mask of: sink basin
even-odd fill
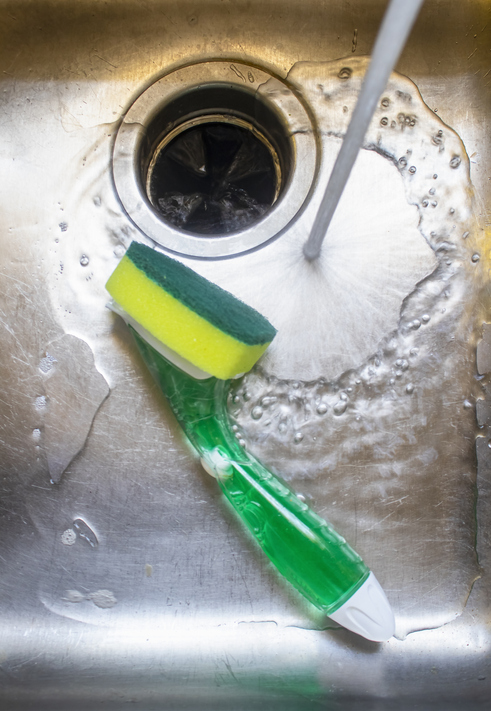
[[[307,277],[299,255],[348,120],[385,7],[384,1],[204,0],[198,3],[169,1],[19,0],[0,3],[2,134],[0,313],[0,472],[2,476],[0,578],[0,700],[5,710],[180,709],[488,709],[491,698],[491,475],[491,331],[489,321],[490,87],[491,8],[482,1],[426,1],[384,96],[325,245],[326,272]],[[154,243],[266,313],[285,336],[253,373],[231,385],[229,408],[239,437],[357,549],[381,581],[396,614],[396,636],[384,644],[371,643],[339,627],[300,597],[266,560],[203,469],[140,358],[126,326],[106,308],[105,283],[132,239]],[[144,190],[153,147],[169,145],[185,124],[186,130],[226,123],[251,132],[273,154],[275,183],[266,213],[229,234],[192,234],[162,217]]]

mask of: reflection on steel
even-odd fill
[[[331,81],[350,97],[359,58],[370,51],[386,2],[323,2],[178,3],[173,1],[112,3],[39,1],[1,5],[2,191],[0,270],[0,471],[2,476],[0,576],[0,705],[8,711],[107,708],[278,709],[355,708],[485,709],[491,695],[490,649],[491,411],[489,335],[474,318],[485,315],[489,247],[482,236],[491,188],[488,180],[491,149],[485,129],[491,114],[488,68],[491,25],[485,4],[474,0],[457,3],[426,1],[397,69],[415,82],[431,111],[461,136],[467,153],[451,155],[451,182],[469,167],[478,206],[459,235],[462,218],[454,204],[454,233],[431,252],[449,280],[427,296],[434,309],[421,309],[399,325],[397,304],[408,317],[407,286],[385,291],[383,305],[399,338],[421,343],[418,354],[390,357],[390,350],[364,352],[374,335],[363,323],[364,342],[346,322],[336,340],[336,364],[326,381],[282,375],[294,361],[274,361],[238,384],[229,405],[239,433],[369,560],[397,613],[399,637],[379,647],[334,626],[308,606],[268,567],[196,460],[146,373],[126,331],[106,308],[105,282],[132,238],[146,239],[122,206],[112,181],[111,161],[116,138],[136,101],[162,77],[193,64],[226,63],[231,86],[263,91],[272,77],[303,107],[314,148],[306,157],[302,200],[294,201],[274,243],[276,206],[269,213],[273,226],[254,245],[232,244],[228,259],[190,259],[201,272],[233,287],[251,301],[263,297],[262,284],[268,276],[283,299],[291,282],[274,271],[291,248],[305,241],[319,195],[315,176],[327,170],[328,130],[319,131],[319,115],[334,108],[325,85]],[[369,150],[365,166],[393,178],[399,207],[437,215],[443,198],[435,179],[411,159],[414,152],[393,163]],[[383,104],[379,130],[409,135],[416,112],[407,108],[400,119]],[[399,198],[406,186],[424,179],[428,191],[418,195],[418,208]],[[97,534],[98,546],[89,545],[74,529],[79,518]],[[448,150],[446,126],[432,136],[434,151]],[[59,453],[59,484],[50,483],[50,451]],[[353,299],[359,282],[339,286],[340,303]],[[429,249],[416,223],[413,256]],[[365,214],[366,202],[351,202],[352,224]],[[349,360],[350,347],[340,353],[344,334],[361,358]],[[418,259],[402,267],[397,268],[418,278]],[[351,103],[339,102],[339,115],[348,117]],[[399,399],[388,397],[390,379]],[[315,317],[313,300],[304,323]],[[448,316],[459,313],[450,330]]]

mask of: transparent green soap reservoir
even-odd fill
[[[229,383],[212,377],[204,380],[196,380],[167,361],[132,329],[138,347],[150,371],[170,403],[177,419],[200,456],[204,468],[215,477],[223,493],[271,561],[289,582],[312,603],[328,615],[332,614],[352,596],[369,577],[370,571],[360,557],[328,523],[317,515],[282,482],[246,451],[234,437],[226,406]]]

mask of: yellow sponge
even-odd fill
[[[249,370],[264,352],[276,334],[276,330],[263,316],[228,292],[213,284],[181,263],[140,243],[133,242],[106,284],[106,288],[118,305],[156,339],[202,370],[220,379],[228,379]]]

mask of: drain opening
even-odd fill
[[[254,249],[278,236],[300,212],[308,197],[316,174],[317,154],[314,130],[306,110],[300,100],[286,84],[261,69],[237,62],[210,61],[181,67],[160,78],[143,92],[130,107],[118,131],[113,152],[113,174],[115,187],[128,216],[147,238],[164,248],[178,254],[201,258],[218,258],[231,256]]]
[[[227,84],[211,83],[182,93],[160,106],[151,116],[146,126],[146,135],[140,146],[141,185],[156,215],[169,226],[191,234],[212,237],[222,237],[242,231],[259,222],[280,199],[290,176],[293,160],[291,141],[283,121],[276,110],[255,93]]]
[[[166,221],[181,229],[198,234],[226,234],[244,229],[259,220],[277,200],[281,187],[281,167],[278,155],[271,142],[249,122],[233,116],[210,115],[199,119],[188,121],[164,137],[155,151],[148,167],[146,190],[150,202]]]

